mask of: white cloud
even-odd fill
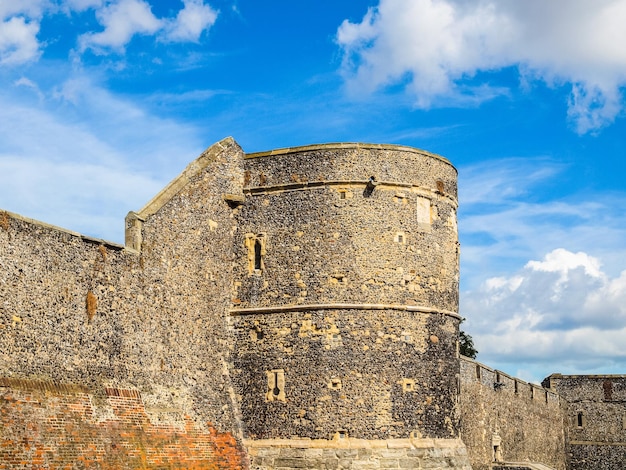
[[[43,100],[36,98],[30,90],[39,88],[36,82],[29,79],[18,80],[12,88],[0,90],[0,133],[0,208],[94,236],[119,242],[123,241],[123,221],[127,211],[139,209],[201,152],[204,144],[195,128],[155,116],[131,102],[113,95],[84,75],[66,81],[55,94],[46,94]]]
[[[165,36],[168,41],[177,42],[197,42],[201,34],[215,23],[218,13],[201,0],[184,0],[184,8],[179,11],[175,19],[168,22]]]
[[[40,56],[39,44],[37,37],[39,30],[39,23],[35,21],[28,22],[22,17],[13,17],[5,21],[0,22],[0,65],[19,65],[36,59]]]
[[[99,54],[110,49],[122,51],[135,34],[153,34],[162,28],[162,22],[153,15],[150,5],[142,0],[121,0],[106,6],[95,13],[100,24],[104,26],[104,31],[97,33],[86,33],[79,37],[80,50],[90,48]]]
[[[98,8],[102,6],[104,0],[64,0],[62,3],[63,8],[68,12],[73,11],[80,12],[93,8]]]
[[[370,8],[360,23],[343,22],[337,32],[336,40],[344,52],[343,70],[352,89],[369,92],[392,84],[405,83],[408,91],[414,95],[416,106],[423,108],[441,105],[464,105],[496,96],[502,91],[496,89],[487,94],[485,83],[470,86],[467,81],[480,72],[496,71],[509,66],[518,67],[524,81],[541,80],[552,86],[568,83],[572,88],[568,114],[581,134],[611,123],[623,109],[622,87],[626,84],[626,30],[626,0],[599,0],[595,2],[584,0],[525,0],[381,0],[377,8]]]
[[[605,263],[605,271],[615,277],[626,265],[626,254],[623,249],[623,241],[626,237],[626,222],[621,209],[626,203],[626,194],[617,192],[607,193],[589,191],[571,194],[563,190],[568,187],[567,166],[547,158],[513,158],[487,161],[459,168],[459,225],[461,244],[462,285],[464,289],[473,289],[487,277],[498,277],[510,270],[511,265],[524,266],[528,259],[542,257],[546,250],[562,247],[573,253],[580,252],[591,253]],[[589,273],[597,273],[598,268],[588,264],[586,268]]]
[[[13,1],[9,0],[0,1],[0,19],[4,19],[19,15],[31,18],[37,19],[41,17],[45,9],[51,8],[51,4],[49,0],[17,0]]]
[[[626,367],[626,351],[623,347],[623,340],[626,333],[626,270],[613,279],[600,270],[600,261],[585,253],[573,253],[563,249],[556,249],[547,254],[541,261],[530,261],[514,275],[497,279],[489,279],[480,288],[462,294],[462,314],[468,318],[468,328],[480,353],[480,359],[489,363],[515,362],[521,364],[544,363],[543,375],[556,371],[547,369],[557,363],[570,370],[583,370],[587,367],[596,367],[604,361],[616,361]]]
[[[149,3],[144,0],[120,0],[101,6],[98,1],[84,0],[80,2],[72,0],[70,5],[75,9],[82,10],[91,7],[96,7],[96,16],[100,24],[104,27],[104,31],[96,33],[91,32],[81,35],[78,40],[81,52],[90,49],[99,54],[104,54],[111,51],[123,52],[126,46],[135,35],[160,35],[163,40],[171,42],[198,42],[202,33],[207,30],[215,23],[218,13],[202,0],[184,0],[184,6],[177,14],[175,18],[158,18],[153,14]]]
[[[559,282],[563,282],[567,281],[567,276],[568,272],[582,266],[586,275],[593,277],[601,277],[600,265],[598,260],[582,252],[573,253],[561,248],[558,248],[547,254],[544,261],[529,261],[525,267],[535,271],[556,272],[560,274]]]

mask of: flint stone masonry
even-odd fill
[[[461,421],[461,437],[468,447],[468,452],[473,470],[489,470],[495,459],[494,444],[499,446],[498,461],[503,462],[519,462],[528,461],[545,465],[556,470],[566,469],[565,452],[565,431],[563,418],[566,405],[562,399],[553,391],[526,382],[490,368],[469,358],[461,357],[461,388],[460,399]]]
[[[592,468],[605,469],[623,469],[626,461],[626,375],[595,375],[579,376],[552,374],[544,380],[543,385],[560,394],[566,401],[565,421],[568,432],[568,440],[567,453],[569,457],[568,469],[579,470]]]
[[[89,237],[0,210],[0,469],[61,468],[335,469],[402,468],[474,470],[500,467],[540,469],[543,462],[555,470],[592,468],[621,469],[624,459],[624,379],[612,376],[582,379],[552,375],[544,390],[459,356],[457,196],[456,169],[440,156],[409,147],[372,144],[321,144],[246,155],[231,137],[211,146],[140,210],[127,214],[124,246]]]

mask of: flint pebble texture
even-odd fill
[[[544,380],[544,384],[560,394],[566,401],[565,421],[569,436],[567,451],[569,458],[568,469],[579,470],[595,468],[600,469],[623,469],[626,461],[626,375],[606,375],[580,376],[553,374]]]

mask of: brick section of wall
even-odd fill
[[[417,439],[371,440],[350,439],[329,441],[325,440],[286,440],[275,440],[245,441],[251,457],[251,466],[253,470],[279,470],[312,469],[414,469],[471,470],[465,447],[460,440]]]
[[[473,470],[489,470],[494,460],[494,443],[500,442],[498,458],[502,461],[511,462],[534,462],[546,465],[558,470],[566,469],[565,455],[563,451],[565,444],[564,414],[565,404],[556,393],[512,377],[464,357],[461,359],[461,389],[460,400],[461,422],[461,437],[467,446]]]
[[[231,434],[219,432],[209,424],[204,430],[195,425],[189,417],[185,417],[183,425],[151,423],[138,390],[107,388],[106,398],[100,398],[80,390],[77,386],[56,384],[56,389],[50,382],[19,380],[20,388],[8,388],[6,383],[16,383],[16,379],[0,379],[0,469],[45,469],[78,468],[121,469],[149,468],[154,469],[247,469],[245,453]],[[61,390],[71,390],[67,394]]]

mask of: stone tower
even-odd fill
[[[240,404],[245,442],[256,469],[283,466],[276,458],[320,459],[316,450],[330,440],[335,447],[352,449],[355,461],[377,461],[390,447],[397,448],[396,458],[421,459],[453,459],[453,468],[467,468],[457,420],[458,378],[458,299],[457,176],[455,168],[442,157],[408,147],[364,144],[325,144],[248,154],[244,157],[244,202],[236,209],[237,229],[234,239],[235,265],[230,316],[235,337],[232,377]]]

